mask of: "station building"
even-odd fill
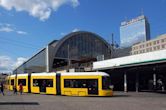
[[[59,40],[55,40],[49,43],[46,47],[42,49],[29,59],[13,71],[14,74],[28,73],[47,72],[70,71],[91,71],[92,69],[92,63],[98,59],[96,58],[104,60],[106,59],[110,59],[111,54],[111,50],[110,46],[103,38],[96,34],[90,32],[80,31],[78,32],[74,32],[69,34],[65,36],[61,39]]]
[[[94,62],[93,65],[93,70],[98,71],[103,71],[110,74],[111,78],[111,82],[114,86],[114,90],[121,91],[126,91],[124,92],[131,91],[149,91],[166,92],[166,49],[164,49],[162,50],[154,51],[140,54],[132,55],[116,58],[100,61]]]

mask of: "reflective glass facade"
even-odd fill
[[[26,72],[41,72],[46,71],[46,49],[43,50],[38,53],[38,54],[33,57],[26,63],[25,64]]]
[[[147,20],[144,16],[141,16],[137,18],[127,22],[123,22],[121,25],[120,30],[120,35],[121,47],[129,47],[136,43],[145,41],[150,39],[150,31],[149,24]]]
[[[109,44],[107,42],[97,35],[92,33],[84,32],[77,32],[79,33],[75,33],[72,35],[66,36],[61,44],[57,50],[55,54],[55,58],[53,64],[53,70],[63,70],[63,68],[68,68],[68,60],[69,58],[71,62],[70,67],[71,68],[83,68],[91,65],[93,61],[97,61],[97,56],[99,56],[103,55],[104,57],[104,59],[106,59],[110,58],[111,54],[111,52]]]
[[[105,55],[105,58],[108,58],[110,54],[110,51],[108,49],[108,45],[107,45],[100,40],[101,39],[96,38],[96,36],[92,34],[82,33],[84,34],[78,34],[74,35],[69,39],[64,42],[63,43],[55,55],[55,57],[59,57],[68,58],[68,54],[70,58],[71,56],[71,59],[75,59],[88,58],[95,58],[99,55]]]
[[[33,73],[38,72],[42,72],[46,71],[46,49],[44,49],[42,50],[31,58],[16,69],[15,69],[14,73],[19,73],[17,74],[26,73],[30,73],[35,72]]]

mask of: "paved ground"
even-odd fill
[[[139,93],[129,92],[130,93],[116,92],[114,93],[114,97],[79,97],[59,96],[48,95],[32,94],[14,95],[10,92],[7,92],[5,96],[0,95],[0,110],[166,110],[166,94],[152,93],[147,93],[143,92]]]

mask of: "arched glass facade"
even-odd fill
[[[100,39],[93,34],[85,33],[80,33],[76,34],[72,36],[63,42],[59,49],[58,48],[56,55],[55,53],[55,57],[59,57],[66,58],[71,57],[71,59],[75,59],[79,60],[77,59],[88,58],[95,58],[99,55],[105,55],[103,56],[108,57],[110,54],[110,50],[108,49],[108,45],[107,45]]]
[[[87,66],[91,66],[90,63],[97,60],[97,56],[101,56],[101,55],[106,59],[110,58],[111,54],[111,52],[109,44],[103,39],[99,36],[93,33],[87,32],[77,32],[70,34],[64,37],[59,43],[59,45],[57,45],[57,49],[56,49],[54,57],[55,57],[53,64],[53,68],[56,70],[62,69],[61,68],[63,65],[65,69],[66,68],[68,68],[65,66],[69,66],[68,64],[69,60],[71,61],[70,68],[82,67]],[[82,66],[83,64],[84,66]]]

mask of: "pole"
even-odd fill
[[[153,89],[156,90],[156,75],[157,74],[153,73]]]
[[[114,34],[112,32],[112,46],[114,46]]]
[[[69,73],[70,65],[71,65],[70,58],[70,45],[68,43],[68,71]]]
[[[113,54],[114,48],[114,34],[112,33],[111,37],[112,41],[111,46],[111,58],[113,58],[113,56],[114,52]]]
[[[124,76],[124,92],[127,92],[127,75],[125,71]]]
[[[156,89],[156,72],[155,74],[156,68],[153,68],[154,73],[153,74],[153,88],[154,92]]]
[[[139,90],[139,75],[140,74],[136,73],[136,86],[135,84],[136,88],[136,92],[140,91]]]
[[[17,88],[17,77],[18,73],[17,72],[17,68],[16,71],[15,84],[14,85],[17,91],[18,91]]]
[[[46,48],[46,72],[47,72],[51,71],[49,69],[49,44]]]

